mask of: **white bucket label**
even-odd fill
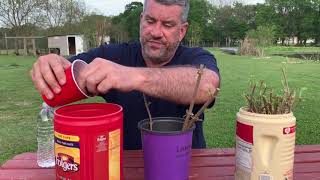
[[[248,172],[251,172],[252,170],[252,154],[251,156],[252,148],[252,144],[246,142],[241,139],[242,138],[237,137],[236,152],[236,163],[237,167],[239,167],[244,170]]]
[[[252,157],[253,139],[253,126],[248,125],[241,123],[237,121],[236,138],[236,166],[250,173],[252,172]]]
[[[273,177],[271,175],[267,174],[262,174],[259,176],[259,180],[273,180]]]

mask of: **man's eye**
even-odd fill
[[[146,19],[146,21],[150,24],[154,23],[154,20],[150,19]]]
[[[169,28],[174,26],[172,25],[174,24],[169,23],[164,23],[164,26]]]

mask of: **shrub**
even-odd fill
[[[270,46],[274,42],[275,34],[275,27],[273,26],[260,26],[255,30],[251,30],[247,32],[246,37],[241,43],[239,51],[240,55],[263,56],[264,56],[264,48]]]
[[[258,83],[250,82],[248,92],[244,96],[247,102],[247,110],[250,112],[262,114],[283,114],[290,113],[297,101],[297,100],[301,99],[302,91],[300,91],[299,97],[296,96],[296,92],[294,89],[290,89],[288,83],[286,75],[284,68],[282,68],[283,79],[282,82],[283,87],[282,92],[284,94],[277,94],[273,89],[268,87],[264,81],[260,81],[259,86]]]

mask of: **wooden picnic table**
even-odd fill
[[[192,180],[234,180],[235,162],[235,148],[215,148],[211,149],[192,150],[192,154],[189,179]],[[36,153],[22,153],[9,160],[0,167],[0,180],[55,180],[55,170],[52,168],[47,169],[38,167],[36,163]],[[303,145],[301,146],[296,146],[295,152],[294,171],[294,180],[320,180],[320,145]],[[143,158],[142,151],[136,150],[138,151],[124,151],[124,180],[143,180]]]

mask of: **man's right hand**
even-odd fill
[[[59,56],[55,54],[50,54],[43,56],[39,57],[37,61],[33,64],[33,68],[30,72],[31,77],[36,89],[43,95],[45,95],[48,99],[52,99],[54,97],[54,93],[56,94],[60,93],[61,89],[60,85],[61,86],[66,83],[66,79],[65,75],[64,70],[68,68],[71,64],[70,62],[61,56]],[[53,90],[54,92],[51,91]]]

